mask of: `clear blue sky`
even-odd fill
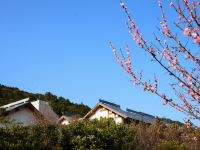
[[[158,66],[150,62],[150,57],[137,47],[131,39],[125,24],[126,18],[117,0],[103,0],[99,1],[89,0],[85,1],[81,0],[28,0],[21,0],[15,1],[7,0],[0,2],[0,83],[9,86],[14,86],[26,91],[44,93],[49,91],[58,96],[62,96],[78,103],[82,102],[92,107],[97,103],[99,98],[112,101],[119,104],[124,108],[128,107],[136,110],[145,112],[160,117],[166,117],[177,120],[183,121],[185,116],[178,112],[167,106],[162,106],[162,101],[157,97],[149,93],[145,93],[138,87],[133,86],[129,81],[129,77],[123,71],[119,66],[109,46],[110,39],[117,48],[124,48],[126,43],[130,45],[133,56],[134,66],[137,71],[143,68],[149,80],[155,72],[160,75],[159,79],[162,90],[170,94],[170,91],[165,86],[165,81],[169,78],[164,78],[166,73],[161,71]],[[138,24],[148,39],[153,40],[152,34],[159,22],[157,18],[160,18],[159,9],[154,1],[149,1],[145,0],[135,1],[125,1],[128,5],[132,13],[137,20]],[[170,10],[168,6],[167,12]]]

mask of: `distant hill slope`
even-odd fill
[[[48,101],[51,106],[53,109],[59,116],[63,114],[64,113],[69,113],[73,115],[78,115],[82,117],[83,116],[91,109],[88,106],[81,103],[82,104],[77,104],[72,102],[68,99],[66,99],[62,97],[58,97],[49,92],[48,92],[44,94],[36,94],[23,91],[15,87],[8,87],[0,84],[0,106],[25,98],[27,98],[29,97],[31,101],[38,99],[46,101]]]

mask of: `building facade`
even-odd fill
[[[13,103],[8,104],[0,107],[1,109],[5,109],[6,113],[6,114],[5,118],[12,124],[13,123],[23,124],[21,125],[26,126],[36,124],[42,122],[46,122],[57,123],[58,117],[53,111],[49,105],[48,102],[46,102],[39,100],[33,102],[29,102],[29,98],[25,98],[27,99],[20,100]],[[0,124],[1,128],[3,125],[1,122]]]
[[[120,106],[121,105],[114,104],[114,103],[103,100],[100,99],[98,104],[94,106],[94,108],[89,111],[84,117],[84,119],[92,120],[94,119],[107,118],[111,118],[117,123],[129,123],[134,121],[135,122],[143,122],[152,124],[155,121],[155,117],[151,115],[144,113],[136,111],[130,109],[126,109],[126,111],[122,110]]]

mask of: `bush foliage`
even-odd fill
[[[0,149],[21,149],[19,150],[28,149],[65,149],[69,150],[71,149],[82,150],[89,149],[93,150],[100,149],[98,150],[109,149],[132,149],[137,145],[137,141],[134,130],[127,125],[121,124],[115,124],[113,120],[108,120],[102,119],[104,120],[89,122],[85,121],[79,122],[66,126],[62,126],[46,124],[35,125],[35,126],[24,127],[17,125],[10,128],[0,128]]]
[[[0,128],[0,149],[13,150],[13,149],[17,150],[30,149],[28,150],[41,149],[52,149],[59,150],[63,149],[72,150],[134,150],[132,149],[141,150],[139,149],[148,150],[154,149],[157,150],[183,150],[187,149],[196,150],[200,147],[200,129],[181,127],[174,125],[169,126],[171,127],[165,127],[160,123],[152,125],[142,124],[132,124],[128,125],[124,124],[115,124],[114,120],[108,119],[102,119],[98,121],[96,120],[90,122],[86,121],[75,122],[75,123],[65,126],[67,125],[40,124],[28,127],[24,127],[19,125],[15,125],[9,128]]]

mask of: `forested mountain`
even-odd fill
[[[48,101],[51,106],[53,109],[59,116],[65,113],[70,113],[71,115],[75,115],[84,116],[90,109],[88,106],[81,103],[82,104],[77,104],[72,102],[68,99],[66,99],[62,97],[58,97],[49,92],[48,92],[44,94],[40,94],[36,93],[36,94],[23,91],[15,87],[8,87],[0,84],[0,106],[23,99],[24,98],[30,98],[31,101],[37,100],[38,99],[46,101]]]

